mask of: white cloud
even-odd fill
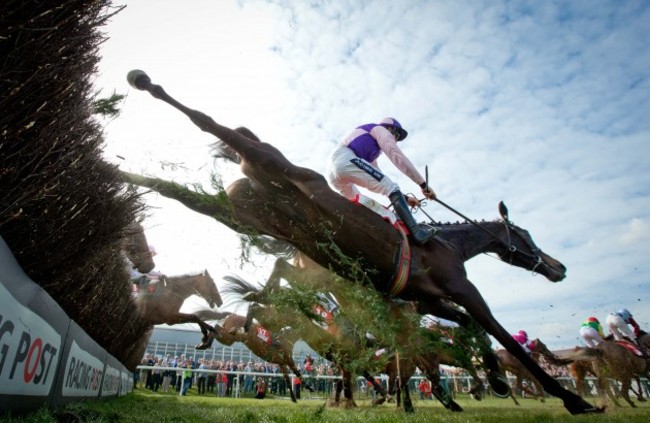
[[[541,248],[568,266],[568,279],[556,285],[485,257],[468,263],[468,273],[505,327],[513,331],[523,328],[557,347],[576,345],[577,326],[587,314],[603,315],[618,307],[629,306],[643,326],[650,324],[647,283],[650,278],[648,223],[650,219],[650,110],[649,97],[650,51],[644,42],[650,7],[643,2],[563,2],[379,2],[375,1],[323,2],[241,0],[236,2],[194,2],[192,7],[173,1],[159,1],[155,10],[141,2],[129,2],[107,28],[110,39],[103,47],[97,87],[126,92],[125,74],[132,68],[143,68],[175,98],[229,126],[247,125],[297,163],[324,173],[330,150],[352,127],[388,116],[398,117],[412,134],[401,146],[420,170],[428,164],[431,184],[442,200],[474,219],[495,219],[497,201],[505,200],[516,223],[529,230]],[[130,91],[121,117],[107,126],[106,156],[125,168],[183,181],[208,181],[211,163],[207,147],[213,138],[201,132],[178,112],[142,93]],[[150,197],[157,219],[148,231],[160,254],[159,267],[180,272],[208,266],[214,275],[233,270],[236,237],[211,220],[194,216],[159,198]],[[417,192],[417,187],[380,158],[380,167],[407,192]],[[458,216],[431,202],[425,210],[437,220],[460,220]],[[161,159],[183,164],[185,169],[173,172],[159,168]],[[258,281],[265,278],[262,268],[245,270]],[[227,167],[223,177],[231,181],[238,173]]]

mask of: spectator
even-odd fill
[[[421,399],[429,399],[431,398],[432,390],[430,382],[426,379],[422,379],[419,384],[418,387],[420,398]]]
[[[259,377],[257,382],[255,398],[260,399],[264,399],[266,394],[267,385],[263,378]]]
[[[199,360],[199,364],[198,366],[199,372],[197,372],[197,384],[198,394],[201,395],[205,393],[206,389],[206,380],[207,376],[205,372],[200,370],[204,370],[207,369],[204,358]]]

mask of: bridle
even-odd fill
[[[541,265],[549,266],[538,253],[541,249],[534,247],[530,247],[531,253],[519,249],[514,245],[512,244],[511,231],[516,233],[517,231],[513,223],[504,216],[503,221],[506,232],[507,242],[504,243],[501,239],[497,237],[500,242],[506,247],[506,251],[509,257],[508,263],[512,265],[512,263],[515,253],[524,256],[534,263],[529,270],[535,274],[537,267]],[[519,236],[524,237],[522,235],[518,234]]]
[[[518,254],[525,257],[533,263],[530,268],[524,267],[534,273],[540,265],[549,266],[543,259],[539,253],[540,249],[536,247],[530,247],[530,253],[517,248],[512,242],[511,232],[518,232],[513,222],[508,219],[507,216],[502,215],[504,227],[505,227],[507,241],[503,241],[500,237],[474,220],[469,218],[444,202],[437,198],[433,199],[446,208],[463,218],[468,223],[472,224],[487,234],[505,247],[505,252],[499,255],[499,259],[512,265],[515,255]],[[426,198],[419,201],[419,206],[413,208],[414,212],[420,210],[427,216],[432,223],[435,223],[431,216],[422,209],[427,203]],[[503,258],[507,255],[508,259]],[[523,238],[523,235],[517,234]]]

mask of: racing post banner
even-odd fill
[[[4,240],[0,236],[0,413],[8,411],[18,412],[32,410],[43,406],[58,405],[82,399],[123,395],[132,391],[133,382],[132,373],[88,336],[41,287],[36,284],[23,272]]]

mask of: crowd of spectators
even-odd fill
[[[134,377],[134,387],[141,386],[154,392],[171,393],[185,396],[190,389],[194,389],[198,395],[214,395],[218,397],[236,397],[234,396],[265,398],[268,393],[278,396],[289,396],[292,388],[297,399],[301,397],[301,391],[308,391],[316,397],[325,397],[330,395],[333,389],[333,380],[322,376],[339,376],[340,372],[330,363],[323,359],[314,360],[308,356],[303,363],[296,363],[302,375],[302,380],[291,376],[294,386],[288,386],[283,377],[276,377],[282,374],[278,365],[262,361],[237,361],[187,357],[183,353],[179,356],[155,356],[148,352],[142,360],[141,364],[150,368],[136,370]],[[440,384],[452,397],[461,392],[467,392],[473,381],[464,369],[443,367],[440,371],[441,380]],[[430,382],[426,380],[418,368],[415,377],[409,384],[409,389],[423,398],[430,398]],[[548,374],[559,380],[571,385],[571,376],[566,366],[555,366],[543,361],[540,364]],[[375,395],[371,387],[364,381],[359,383],[359,390],[367,396]],[[387,388],[386,380],[379,378],[379,382]],[[259,374],[269,374],[268,378]],[[565,386],[570,390],[574,386]],[[241,372],[236,375],[231,372]]]
[[[240,396],[263,398],[269,393],[280,396],[290,396],[289,389],[294,389],[298,398],[302,389],[321,395],[328,395],[331,391],[332,380],[320,379],[319,376],[333,376],[337,374],[330,363],[324,362],[317,364],[311,363],[297,364],[302,375],[302,383],[294,376],[294,386],[288,386],[284,378],[276,376],[283,374],[278,365],[261,361],[241,361],[198,358],[182,354],[178,356],[157,356],[147,352],[140,364],[151,368],[138,369],[134,374],[134,388],[143,387],[153,392],[172,393],[185,396],[190,389],[194,389],[198,395],[214,395],[218,397],[233,397],[238,387]],[[260,373],[274,375],[269,377],[259,376]],[[239,371],[244,374],[232,374]]]

